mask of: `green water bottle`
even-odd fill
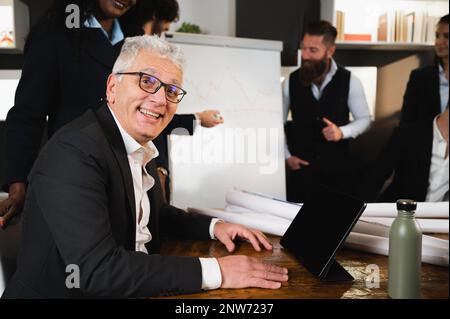
[[[420,299],[421,264],[422,246],[422,232],[414,216],[418,204],[412,200],[398,200],[397,205],[398,215],[391,226],[389,236],[389,251],[388,274],[388,293],[391,298],[396,299]]]

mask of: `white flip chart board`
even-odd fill
[[[184,87],[188,93],[178,108],[178,113],[193,113],[208,109],[219,109],[226,123],[211,129],[197,127],[194,136],[170,135],[170,161],[173,189],[172,204],[181,208],[192,207],[225,207],[225,194],[228,189],[235,187],[271,194],[280,198],[285,198],[284,139],[280,77],[280,53],[282,49],[282,42],[200,35],[174,34],[170,41],[181,46],[186,58],[187,64],[184,71]]]

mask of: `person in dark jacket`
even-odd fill
[[[119,53],[124,36],[117,18],[121,16],[135,4],[137,0],[56,0],[47,14],[29,34],[25,48],[25,59],[21,77],[15,95],[15,104],[8,113],[6,121],[6,172],[2,187],[9,195],[7,199],[0,203],[0,226],[5,227],[8,221],[20,211],[25,200],[27,177],[39,151],[44,131],[50,137],[62,126],[83,114],[89,108],[97,108],[105,94],[106,88],[106,80]],[[70,9],[66,14],[66,8]]]
[[[400,125],[414,122],[425,121],[432,119],[443,111],[448,103],[449,83],[449,14],[441,18],[436,29],[435,52],[436,52],[435,63],[432,65],[420,68],[412,71],[410,77],[404,97],[401,115]]]
[[[420,122],[405,124],[397,127],[375,163],[374,167],[368,172],[359,188],[359,196],[368,202],[394,202],[402,198],[408,198],[423,202],[449,201],[449,159],[448,154],[449,132],[449,110],[447,105],[446,110],[435,118]]]

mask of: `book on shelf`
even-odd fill
[[[418,11],[413,11],[405,13],[403,10],[391,10],[393,11],[383,13],[378,19],[378,27],[377,40],[381,42],[410,43],[433,43],[435,38],[435,32],[436,26],[439,20],[439,17],[431,16],[426,13]]]
[[[395,11],[395,36],[394,41],[397,42],[405,42],[405,37],[406,39],[405,32],[405,18],[404,14],[402,10],[399,10]]]
[[[340,41],[344,40],[345,28],[345,13],[341,11],[337,10],[336,13],[336,28],[338,33],[337,38],[338,41]]]
[[[404,42],[413,42],[414,38],[415,17],[415,12],[411,12],[405,15],[406,28],[405,32],[406,34],[404,40]]]
[[[417,43],[425,43],[425,32],[426,30],[424,26],[424,21],[426,21],[426,14],[422,12],[416,12],[414,24],[413,38],[412,42]]]
[[[371,42],[372,40],[372,35],[370,34],[344,34],[344,41],[359,42]]]
[[[386,42],[389,41],[388,32],[388,22],[389,24],[388,18],[388,14],[386,13],[379,17],[378,31],[377,35],[378,41],[382,42]]]

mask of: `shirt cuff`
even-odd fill
[[[346,126],[342,126],[338,128],[341,130],[341,131],[343,135],[343,139],[348,139],[354,136],[352,136],[352,131],[350,127]]]
[[[289,150],[288,146],[286,144],[284,149],[285,155],[285,159],[287,159],[291,157],[292,155]]]
[[[210,290],[220,288],[222,281],[222,277],[220,267],[218,262],[216,258],[199,258],[202,270],[202,284],[201,289],[206,290]]]
[[[211,221],[209,229],[210,238],[212,239],[216,239],[215,235],[214,234],[214,228],[217,222],[222,222],[224,221],[217,218],[213,218]]]
[[[195,118],[193,125],[193,131],[195,132],[198,126],[201,126],[201,120],[198,114],[199,113],[195,113],[193,114]]]

